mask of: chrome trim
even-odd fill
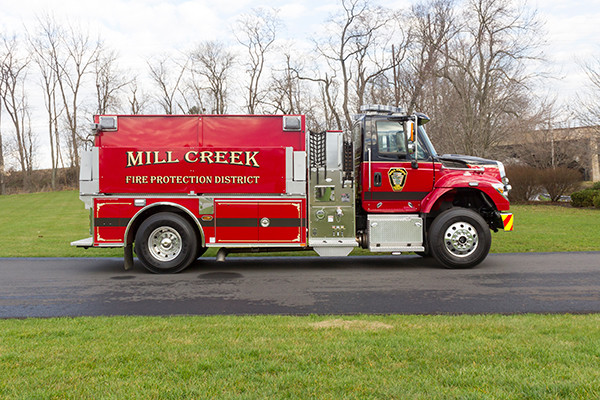
[[[496,161],[497,163],[500,174],[502,184],[504,185],[504,191],[503,195],[507,200],[508,198],[509,193],[512,188],[511,184],[510,186],[509,184],[509,180],[507,176],[506,175],[506,171],[505,167],[503,163],[499,161]]]
[[[418,141],[419,143],[418,136],[418,130],[419,132],[418,126],[419,128],[418,121],[418,116],[416,115],[414,115],[415,121],[414,120],[415,126],[414,125],[415,133],[414,143],[415,147],[415,154],[414,159],[418,166],[419,157],[418,159]]]
[[[89,237],[87,238],[86,238],[71,242],[70,245],[76,247],[93,247],[93,237]]]
[[[158,198],[165,199],[189,199],[191,198],[189,194],[149,193],[112,193],[109,195],[103,194],[99,195],[97,194],[89,195],[89,197],[102,199],[107,198],[113,199],[115,198],[132,199],[143,198],[154,199]],[[279,194],[267,193],[203,193],[194,195],[199,198],[223,198],[240,197],[263,198],[271,198],[275,199],[290,198],[305,198],[305,196],[297,194],[290,195],[283,193]]]
[[[148,249],[152,257],[156,260],[169,262],[177,258],[183,249],[183,245],[181,236],[177,230],[170,226],[160,226],[151,233],[147,245]]]
[[[371,148],[370,146],[367,150],[368,154],[368,177],[369,175],[368,182],[368,191],[371,191],[372,187],[371,181],[372,179],[371,175],[372,171],[371,162]]]
[[[305,244],[284,242],[286,243],[256,243],[254,242],[250,243],[246,243],[233,242],[229,243],[207,243],[205,247],[217,247],[240,248],[252,248],[275,247],[289,248],[292,247],[306,248],[309,247]]]
[[[506,171],[503,163],[499,161],[496,161],[500,174],[501,179],[506,177]]]
[[[169,202],[158,202],[147,206],[139,210],[130,220],[125,231],[124,235],[124,239],[123,243],[127,243],[127,237],[130,229],[133,224],[136,220],[139,215],[145,211],[151,208],[158,206],[172,206],[179,209],[183,211],[192,218],[199,230],[201,235],[201,245],[206,247],[205,236],[202,227],[197,217],[192,214],[189,210],[182,206],[178,204]]]
[[[261,227],[265,227],[263,228],[269,227],[270,223],[270,219],[266,217],[262,217],[264,218],[261,218],[260,223]]]
[[[460,171],[479,172],[485,172],[485,168],[484,167],[468,168],[464,168],[448,167],[444,166],[442,162],[442,166],[441,169],[452,170]]]
[[[464,221],[458,221],[448,227],[444,235],[444,247],[448,253],[456,257],[463,258],[473,254],[478,247],[479,241],[477,230],[470,224]]]
[[[116,242],[112,243],[102,243],[96,246],[92,246],[95,248],[117,248],[124,247],[125,245],[124,243],[120,242]]]

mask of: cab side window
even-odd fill
[[[377,146],[379,157],[393,159],[405,158],[407,153],[406,146],[406,135],[404,131],[403,124],[396,121],[376,121],[377,142]]]

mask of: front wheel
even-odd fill
[[[487,257],[491,244],[491,236],[489,228],[486,222],[479,214],[472,210],[464,208],[453,208],[442,213],[433,221],[429,235],[429,248],[435,259],[447,268],[470,268],[479,264]]]
[[[150,216],[140,225],[135,238],[135,252],[145,268],[154,273],[176,273],[181,271],[191,264],[196,258],[198,245],[195,231],[188,221],[179,215],[172,213],[163,212]]]

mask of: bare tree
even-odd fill
[[[190,68],[186,77],[182,85],[177,89],[180,96],[182,106],[180,106],[184,113],[191,114],[203,114],[206,110],[205,104],[207,101],[207,89],[203,77],[198,74],[197,72]]]
[[[270,78],[268,101],[275,113],[292,114],[297,113],[297,110],[301,108],[298,101],[299,84],[300,80],[294,72],[295,68],[291,66],[291,56],[288,52],[285,56],[285,68],[272,70],[271,79]]]
[[[268,96],[267,101],[275,113],[292,114],[298,114],[307,113],[306,101],[312,97],[308,89],[304,88],[303,82],[299,77],[298,71],[302,70],[302,66],[298,65],[298,62],[289,51],[284,54],[285,62],[284,67],[280,69],[272,69],[270,81],[268,88]]]
[[[193,72],[198,74],[206,80],[207,84],[206,90],[210,95],[210,112],[216,114],[225,114],[228,97],[228,90],[227,83],[230,76],[235,58],[233,54],[224,47],[223,43],[215,41],[208,41],[200,44],[192,54]]]
[[[594,145],[595,141],[594,132],[594,127],[574,127],[570,126],[571,121],[562,119],[565,114],[563,109],[557,107],[554,101],[545,101],[539,107],[537,114],[529,120],[537,120],[538,124],[515,135],[506,139],[504,149],[509,151],[507,155],[513,159],[517,159],[521,163],[542,170],[547,169],[556,170],[563,168],[578,170],[587,174],[593,169]]]
[[[71,167],[79,169],[79,145],[87,136],[79,132],[79,117],[78,113],[81,101],[81,93],[86,82],[86,75],[92,72],[91,69],[97,59],[102,47],[102,43],[99,38],[92,38],[88,32],[70,25],[63,28],[56,22],[52,16],[48,15],[38,20],[51,56],[52,67],[57,78],[58,92],[64,114],[66,125],[69,133],[67,139],[69,146],[69,159]]]
[[[2,72],[3,82],[2,99],[5,110],[11,120],[16,139],[18,154],[18,159],[23,175],[23,185],[26,189],[29,183],[29,179],[33,166],[34,149],[35,141],[30,126],[30,121],[27,100],[25,92],[25,85],[26,77],[30,60],[28,56],[20,56],[20,44],[15,37],[10,38],[4,37],[2,40],[2,44],[5,55],[2,66]]]
[[[187,113],[184,102],[177,96],[181,94],[183,79],[188,67],[188,59],[181,61],[175,61],[168,57],[162,57],[147,62],[150,72],[150,76],[158,89],[157,99],[165,114],[175,114],[178,108],[182,113]],[[174,70],[174,74],[170,73]]]
[[[128,86],[127,107],[127,112],[136,115],[141,114],[145,112],[148,104],[149,103],[149,99],[145,92],[138,87],[137,79],[133,78],[130,82]]]
[[[318,124],[321,129],[341,129],[342,125],[342,117],[339,111],[338,99],[339,91],[339,84],[337,81],[335,71],[331,74],[325,72],[324,76],[320,76],[320,71],[316,70],[310,75],[300,75],[298,71],[294,71],[298,75],[298,79],[312,82],[318,85],[320,105],[325,123]]]
[[[403,84],[407,94],[407,112],[412,112],[419,108],[426,107],[434,107],[433,101],[437,94],[437,82],[444,60],[444,50],[457,33],[458,28],[456,23],[455,10],[455,0],[426,0],[425,2],[414,5],[411,9],[409,18],[411,25],[410,50],[411,54],[401,71],[399,70],[397,76],[404,76]]]
[[[2,101],[0,101],[0,195],[4,195],[6,193],[5,178],[5,172],[4,149],[3,139],[2,132]],[[6,75],[4,65],[9,54],[3,51],[0,54],[0,99],[4,98]]]
[[[587,90],[578,96],[579,112],[577,112],[577,116],[583,125],[596,127],[600,133],[600,100],[598,100],[600,95],[600,54],[588,60],[582,61],[581,66],[588,78]]]
[[[407,39],[401,28],[400,15],[382,8],[376,8],[357,16],[357,30],[361,34],[351,42],[351,50],[354,54],[354,62],[352,63],[354,80],[354,104],[352,108],[357,111],[360,106],[364,104],[367,89],[379,78],[385,77],[386,72],[393,70],[402,63],[406,53]]]
[[[317,44],[317,52],[325,58],[330,68],[339,72],[341,82],[342,100],[341,111],[343,115],[343,125],[347,127],[352,124],[352,115],[364,100],[367,86],[375,79],[394,67],[400,60],[392,56],[391,47],[386,51],[387,45],[391,40],[394,31],[391,25],[396,16],[388,10],[378,7],[373,7],[365,0],[341,0],[343,11],[339,16],[332,18],[328,23],[334,28],[329,34],[325,41]],[[351,95],[355,97],[352,102]]]
[[[531,101],[528,86],[532,77],[525,72],[524,66],[526,62],[537,58],[538,37],[540,26],[535,15],[528,12],[526,8],[514,6],[512,0],[468,0],[465,6],[464,24],[460,32],[446,49],[444,56],[446,60],[441,76],[450,84],[451,92],[447,94],[445,100],[451,102],[452,107],[445,116],[446,134],[451,140],[454,151],[487,157],[502,140],[513,132],[522,129],[522,120],[530,109]]]
[[[58,27],[52,24],[40,23],[37,32],[33,34],[29,33],[28,38],[33,59],[36,64],[41,75],[40,84],[44,90],[44,101],[47,114],[48,131],[50,147],[51,165],[51,188],[55,190],[59,161],[62,162],[62,155],[60,143],[60,132],[58,128],[58,121],[63,111],[57,102],[57,96],[58,72],[55,64],[56,52],[59,46],[60,34]]]
[[[579,120],[584,126],[588,126],[593,132],[595,137],[590,138],[589,145],[587,146],[593,166],[592,171],[591,178],[596,180],[600,173],[598,166],[600,162],[600,101],[598,100],[600,95],[600,56],[597,55],[590,60],[584,62],[582,66],[588,77],[589,81],[586,92],[579,95],[577,101],[579,104],[578,110],[576,114]]]
[[[131,79],[117,66],[118,56],[116,52],[112,50],[103,49],[99,53],[98,57],[94,63],[98,109],[98,114],[105,114],[109,112],[117,112],[121,106],[119,95],[127,85],[131,83]]]
[[[243,15],[238,19],[234,33],[239,43],[246,48],[248,58],[246,62],[246,72],[248,76],[248,80],[245,87],[247,92],[246,104],[246,108],[249,114],[256,114],[258,105],[263,101],[265,94],[261,89],[261,78],[263,74],[267,55],[271,50],[276,38],[277,31],[281,23],[276,11],[272,9],[257,8],[252,10],[252,13]]]

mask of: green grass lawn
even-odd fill
[[[0,196],[0,257],[79,257],[122,256],[122,249],[82,249],[70,247],[70,242],[89,236],[89,214],[79,199],[76,191],[55,192]],[[492,252],[542,252],[565,251],[587,251],[600,250],[600,210],[592,209],[576,209],[567,207],[546,205],[518,205],[513,207],[515,218],[515,227],[513,232],[500,232],[493,234]],[[313,252],[297,252],[292,254],[313,256]],[[356,249],[353,254],[369,254],[368,251]],[[205,256],[214,256],[217,249],[212,249]]]
[[[600,315],[488,315],[484,316],[320,316],[298,317],[262,316],[232,317],[120,317],[0,320],[0,399],[148,399],[274,399],[583,399],[600,398]],[[88,214],[74,191],[7,196],[0,197],[0,257],[122,256],[121,249],[75,249],[68,243],[88,236]],[[572,251],[600,250],[600,211],[575,209],[555,206],[515,206],[515,232],[494,234],[493,252]]]
[[[122,256],[123,249],[91,249],[85,250],[71,247],[69,242],[90,236],[89,231],[89,211],[85,210],[83,202],[79,200],[77,191],[62,191],[0,196],[0,249],[0,257],[75,257]]]
[[[101,398],[178,399],[460,399],[591,399],[600,397],[600,315],[531,315],[493,316],[418,316],[290,317],[268,316],[245,317],[93,318],[0,321],[0,399],[97,399]]]

